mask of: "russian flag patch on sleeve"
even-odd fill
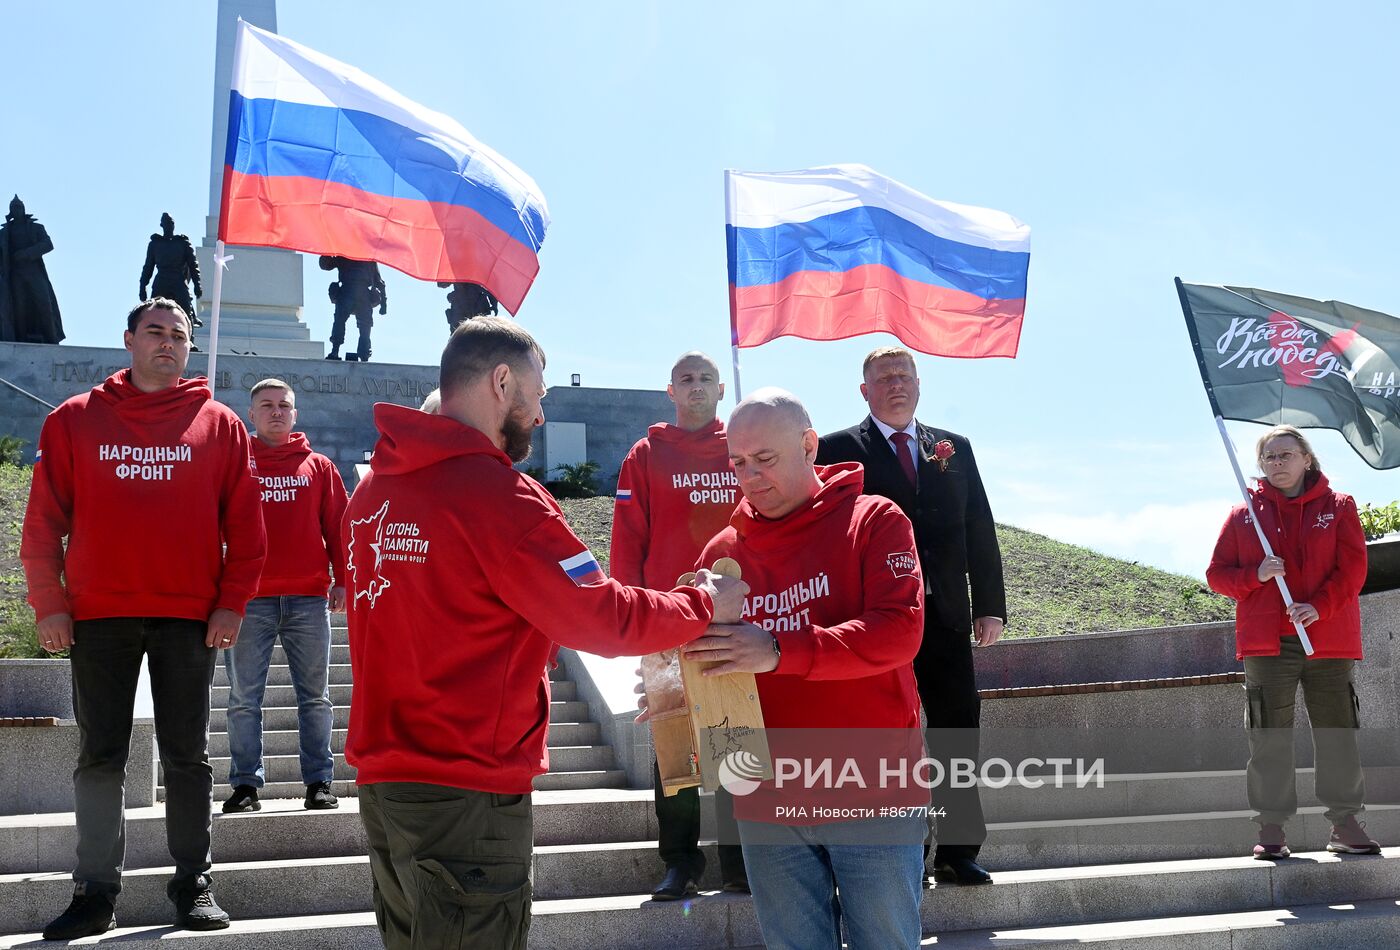
[[[558,562],[560,567],[577,586],[587,586],[604,582],[606,578],[596,560],[590,552],[586,549],[577,554]]]
[[[623,504],[630,503],[632,499],[632,493],[631,489],[624,489],[620,488],[617,489],[615,499],[617,504]]]

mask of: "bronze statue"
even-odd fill
[[[151,235],[140,278],[139,299],[143,302],[148,299],[147,286],[155,277],[151,288],[154,295],[172,300],[178,304],[189,317],[193,327],[203,326],[196,313],[198,297],[202,296],[201,276],[194,248],[188,236],[174,233],[174,221],[168,213],[163,213],[160,220],[162,232]],[[193,282],[193,297],[187,286]]]
[[[494,315],[498,314],[498,301],[486,288],[479,284],[466,282],[453,283],[437,282],[440,288],[452,288],[447,295],[449,307],[445,312],[450,333],[465,320],[479,316]]]
[[[329,285],[328,293],[335,306],[333,327],[330,338],[332,349],[326,360],[341,360],[340,349],[344,342],[346,325],[349,316],[353,313],[356,318],[359,335],[356,351],[346,353],[345,360],[367,362],[371,355],[371,332],[373,325],[373,308],[378,305],[381,316],[387,313],[387,290],[376,263],[372,261],[360,261],[344,257],[323,255],[318,259],[321,270],[338,270],[338,278]]]
[[[0,340],[57,344],[65,338],[59,307],[42,258],[54,247],[44,227],[27,212],[17,194],[10,203],[9,212],[0,228]]]

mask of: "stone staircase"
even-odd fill
[[[1245,858],[1254,836],[1245,807],[1242,770],[1107,775],[1101,788],[984,788],[990,828],[983,856],[996,882],[983,888],[934,887],[924,893],[925,944],[952,948],[1033,947],[1225,948],[1400,947],[1400,847],[1378,856],[1334,856],[1321,851],[1329,831],[1304,770],[1298,786],[1304,809],[1289,831],[1298,857],[1276,864]],[[336,791],[344,796],[337,812],[306,812],[296,762],[295,718],[285,666],[275,666],[266,717],[269,783],[262,812],[214,817],[215,893],[236,920],[231,930],[197,935],[170,929],[163,804],[128,811],[128,864],[118,910],[119,931],[82,945],[120,944],[123,950],[154,950],[175,936],[192,950],[268,948],[355,950],[380,947],[370,904],[370,873],[351,773],[338,755]],[[750,899],[711,892],[687,903],[653,904],[645,896],[661,873],[650,791],[628,789],[568,678],[555,679],[549,739],[555,773],[541,781],[535,797],[536,835],[531,948],[607,947],[611,950],[713,950],[762,945]],[[39,945],[38,930],[67,904],[75,836],[72,813],[0,817],[0,950]],[[334,646],[337,753],[343,744],[350,671],[342,628]],[[1368,808],[1368,829],[1386,846],[1400,845],[1400,806],[1380,804]],[[1374,802],[1400,802],[1400,767],[1368,769],[1368,798]],[[218,714],[210,741],[216,782],[227,776],[227,740]],[[712,844],[708,886],[718,885]],[[214,703],[224,695],[221,671]]]

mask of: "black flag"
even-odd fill
[[[1251,288],[1185,284],[1175,280],[1205,387],[1215,413],[1223,418],[1275,425],[1337,429],[1370,467],[1381,469],[1400,467],[1400,318],[1334,301],[1320,301]]]

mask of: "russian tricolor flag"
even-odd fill
[[[727,239],[733,345],[752,348],[784,335],[830,341],[880,331],[891,333],[909,347],[930,354],[957,357],[1015,356],[1024,312],[1029,255],[1029,227],[1007,213],[931,199],[862,165],[838,165],[781,173],[726,172]]]
[[[606,578],[601,568],[591,553],[586,549],[578,554],[560,561],[559,565],[577,586],[586,586],[605,582]]]
[[[616,491],[615,502],[619,504],[624,504],[632,502],[632,490],[619,488]]]
[[[378,261],[422,280],[478,283],[485,287],[515,314],[539,270],[537,255],[549,222],[545,199],[532,178],[476,139],[451,117],[424,108],[359,70],[272,33],[240,21],[232,83],[219,238],[227,243],[271,246]]]

